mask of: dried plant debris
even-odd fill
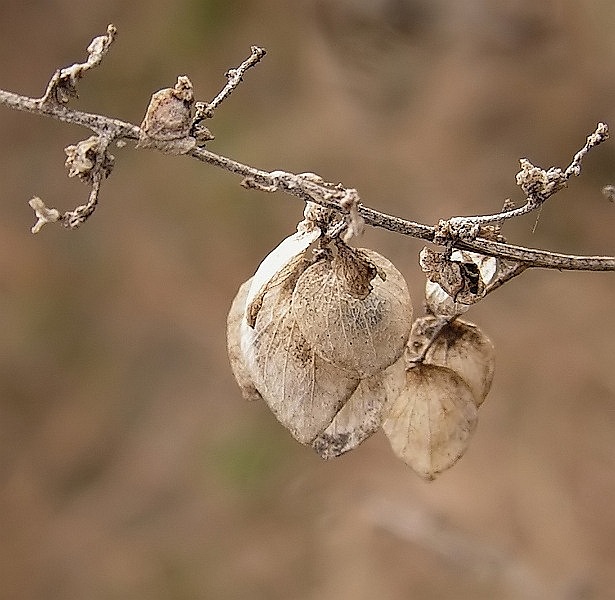
[[[464,313],[475,303],[484,297],[487,287],[495,278],[499,268],[497,259],[479,254],[474,252],[455,250],[448,257],[446,253],[436,252],[426,247],[421,251],[419,259],[421,267],[427,278],[425,293],[427,306],[432,313],[438,316],[453,317]]]
[[[472,391],[463,379],[451,369],[434,365],[420,364],[406,372],[406,384],[400,395],[392,403],[382,426],[395,454],[405,462],[419,475],[427,480],[432,480],[439,474],[454,465],[465,452],[477,423],[477,409]]]
[[[411,328],[412,306],[405,279],[389,261],[372,250],[350,248],[344,241],[321,239],[321,231],[306,217],[296,232],[281,242],[262,262],[253,277],[242,285],[231,307],[227,321],[228,353],[235,376],[246,399],[262,399],[296,440],[313,448],[323,459],[332,459],[352,450],[382,427],[397,455],[422,477],[429,481],[454,464],[464,454],[477,423],[477,410],[490,389],[494,369],[493,346],[476,325],[429,316],[418,319]],[[412,362],[413,353],[422,356],[418,364]],[[312,251],[311,246],[320,239],[320,247]]]
[[[490,390],[495,370],[495,350],[492,342],[476,324],[456,319],[443,325],[441,320],[432,316],[427,316],[418,319],[414,322],[408,347],[410,355],[414,354],[420,355],[428,345],[423,362],[427,364],[431,364],[450,368],[463,378],[473,392],[477,407],[481,405]]]

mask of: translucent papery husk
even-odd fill
[[[448,367],[460,375],[469,386],[474,395],[476,406],[480,406],[488,394],[492,383],[495,371],[495,350],[492,342],[477,325],[457,318],[443,327],[425,355],[425,363]],[[409,344],[409,348],[419,353],[425,345],[432,339],[434,331],[438,328],[440,321],[431,315],[417,319],[413,324]]]
[[[434,365],[420,364],[406,372],[406,384],[400,395],[392,403],[382,426],[385,433],[395,454],[405,462],[419,475],[427,480],[432,480],[440,473],[455,464],[467,449],[472,434],[477,424],[477,410],[472,391],[462,378],[450,369]]]
[[[313,442],[312,446],[323,459],[331,459],[339,456],[355,448],[379,429],[382,423],[387,404],[398,396],[405,382],[405,364],[402,357],[384,371],[361,381],[349,400],[344,404],[331,423]]]
[[[471,305],[457,302],[437,283],[427,279],[425,286],[425,293],[426,305],[430,312],[441,317],[451,318],[462,314],[468,311]]]
[[[290,261],[298,257],[303,257],[307,249],[321,234],[320,229],[316,228],[307,229],[302,221],[299,225],[300,230],[286,238],[264,258],[251,280],[252,282],[246,300],[248,321],[252,327],[255,315],[258,311],[260,298],[265,292],[272,279],[278,277],[279,273],[287,267]]]
[[[304,271],[297,281],[292,300],[292,312],[303,335],[315,352],[325,361],[350,372],[355,372],[362,378],[368,378],[391,365],[401,356],[409,336],[412,317],[411,299],[403,276],[388,260],[374,251],[366,249],[355,250],[339,242],[335,252],[323,253],[322,257]]]
[[[227,319],[227,350],[232,371],[245,399],[248,400],[257,400],[261,399],[261,395],[254,385],[253,380],[246,365],[243,353],[241,349],[241,323],[245,316],[246,302],[249,290],[252,282],[252,278],[240,286],[239,290],[232,303]]]
[[[297,279],[308,264],[304,258],[304,251],[292,259],[269,280],[264,289],[253,298],[253,304],[246,307],[246,316],[253,314],[253,328],[248,323],[248,318],[242,320],[240,326],[241,348],[247,367],[256,387],[276,417],[300,443],[309,444],[329,425],[360,383],[357,374],[344,371],[328,363],[316,355],[303,336],[291,311],[292,293]]]
[[[475,265],[478,276],[476,294],[460,294],[464,301],[459,301],[459,297],[453,298],[438,282],[426,279],[425,295],[427,308],[435,315],[449,318],[461,315],[468,311],[471,306],[482,298],[488,285],[493,281],[497,274],[499,266],[497,259],[477,253],[468,251],[455,250],[451,253],[450,262]]]

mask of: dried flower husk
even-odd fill
[[[241,323],[245,316],[246,303],[249,290],[253,279],[251,278],[241,285],[237,294],[233,301],[227,317],[227,350],[232,371],[245,399],[248,400],[257,400],[262,399],[260,394],[254,385],[252,378],[246,366],[244,357],[241,347],[241,340],[240,331]]]
[[[450,369],[434,365],[420,364],[406,372],[406,384],[400,395],[392,403],[383,422],[382,427],[396,455],[403,460],[419,475],[425,479],[432,480],[440,473],[455,464],[467,449],[472,434],[477,424],[477,410],[472,391],[462,378]]]
[[[496,258],[483,255],[473,252],[456,250],[452,252],[449,259],[444,259],[440,253],[436,253],[426,247],[420,252],[420,261],[423,269],[427,274],[425,293],[427,308],[435,315],[445,317],[453,317],[458,316],[468,311],[471,305],[481,300],[484,296],[486,288],[494,279],[498,270],[498,262]]]
[[[424,363],[448,367],[461,376],[473,392],[477,408],[481,405],[486,397],[491,387],[495,371],[495,350],[492,342],[477,325],[460,319],[456,319],[441,328],[425,356]],[[441,320],[431,316],[426,316],[418,319],[414,322],[408,346],[413,352],[420,353],[425,344],[431,340],[435,332],[440,326]]]
[[[361,380],[358,387],[336,415],[330,425],[321,433],[317,436],[312,445],[318,454],[325,459],[332,459],[354,449],[381,427],[387,405],[399,395],[405,383],[405,363],[402,356],[399,360],[385,370],[376,374],[369,378]]]
[[[323,252],[318,260],[304,271],[297,281],[292,298],[292,312],[303,335],[319,357],[331,364],[357,374],[362,378],[371,377],[394,363],[402,354],[409,335],[412,318],[412,304],[406,283],[402,275],[390,262],[375,251],[364,249],[355,250],[342,243],[337,243],[333,251]]]
[[[250,303],[250,296],[255,288],[256,275],[249,292],[245,318],[240,323],[241,350],[248,370],[256,387],[276,417],[300,443],[309,444],[328,426],[359,384],[358,374],[345,372],[321,359],[313,350],[302,334],[291,311],[292,293],[298,278],[309,264],[305,257],[305,249],[276,271],[262,289],[255,294]]]

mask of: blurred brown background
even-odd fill
[[[499,291],[468,315],[491,336],[499,352],[496,379],[469,452],[454,469],[427,485],[392,455],[384,436],[377,435],[351,454],[329,464],[293,441],[262,403],[243,402],[225,357],[225,316],[235,292],[269,250],[294,229],[303,207],[290,197],[245,191],[234,176],[189,160],[118,148],[116,169],[104,187],[98,213],[76,233],[50,226],[34,237],[28,199],[35,194],[64,210],[86,201],[87,188],[65,176],[63,147],[90,134],[81,129],[1,108],[0,333],[0,598],[13,600],[366,599],[615,599],[615,276],[532,271]],[[615,124],[615,5],[609,0],[303,0],[298,2],[213,0],[72,2],[3,0],[0,24],[0,87],[39,97],[54,69],[84,58],[86,45],[112,21],[120,31],[110,55],[81,85],[77,106],[139,123],[152,92],[189,74],[201,100],[211,99],[224,83],[223,73],[248,55],[250,44],[264,45],[270,53],[212,120],[213,150],[262,168],[315,172],[358,189],[369,206],[428,223],[457,214],[494,212],[507,196],[521,201],[513,180],[523,155],[542,166],[565,165],[600,119]],[[601,186],[615,182],[615,150],[612,142],[589,155],[582,177],[548,203],[533,234],[534,215],[506,228],[510,241],[565,252],[614,254],[615,207],[600,195]],[[420,314],[423,281],[417,265],[419,242],[370,229],[362,242],[384,253],[406,275]]]

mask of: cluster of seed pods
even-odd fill
[[[412,301],[404,278],[391,262],[373,250],[353,248],[337,238],[324,242],[319,227],[302,225],[263,260],[253,277],[241,286],[233,302],[227,320],[228,352],[233,372],[246,400],[263,399],[283,426],[302,444],[309,445],[323,458],[331,459],[351,450],[382,428],[396,454],[424,479],[431,479],[454,464],[463,454],[477,423],[477,410],[488,393],[494,370],[494,347],[478,327],[450,316],[430,315],[413,321]]]

